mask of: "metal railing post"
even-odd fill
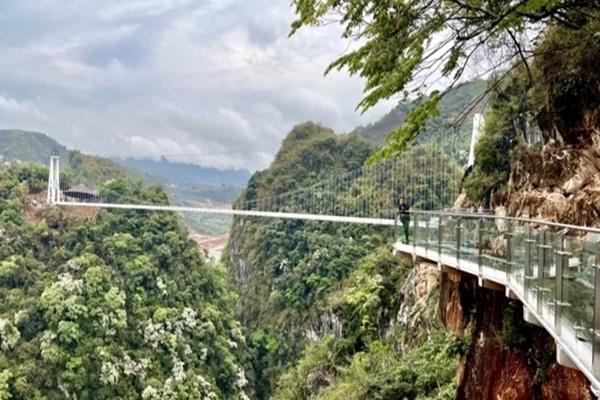
[[[507,264],[506,275],[507,277],[506,282],[510,281],[513,277],[513,264],[512,260],[513,260],[512,254],[513,228],[512,221],[508,220],[507,223],[507,230],[505,233],[506,241],[506,253],[505,257]]]
[[[442,222],[443,216],[439,214],[438,221],[438,241],[437,245],[438,249],[438,258],[439,262],[441,262],[442,256],[442,250],[441,246],[442,240],[443,230],[443,226]]]
[[[413,213],[413,247],[416,247],[417,243],[418,224],[418,220],[417,213]]]
[[[456,232],[456,258],[457,266],[461,265],[460,264],[461,242],[461,229],[462,217],[458,217],[457,219]]]
[[[592,367],[593,375],[600,380],[600,241],[596,245],[596,261],[594,267],[595,272],[594,299],[594,309],[593,344]]]
[[[562,303],[563,295],[562,296],[563,288],[563,272],[565,257],[565,230],[558,232],[558,244],[559,248],[554,250],[555,270],[555,283],[554,316],[555,318],[554,323],[555,331],[559,336],[561,333],[561,324],[563,301]]]
[[[538,260],[538,266],[537,276],[538,280],[537,285],[537,311],[539,315],[542,315],[543,311],[544,275],[544,270],[546,263],[546,231],[542,229],[541,234],[541,243],[538,244],[539,253]]]
[[[534,277],[533,278],[532,265],[532,244],[536,241],[532,239],[532,231],[531,224],[527,223],[527,235],[525,239],[524,270],[524,278],[523,287],[525,298],[529,299],[530,292],[531,286],[531,281]]]
[[[431,216],[427,215],[426,226],[425,233],[426,231],[425,240],[425,246],[426,252],[428,255],[429,249],[429,243],[430,225],[430,217]]]

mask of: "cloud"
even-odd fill
[[[8,0],[0,6],[0,22],[8,32],[0,38],[0,52],[4,55],[0,67],[0,120],[3,126],[41,130],[49,133],[68,146],[96,154],[140,157],[167,154],[173,159],[207,166],[261,168],[267,166],[281,141],[294,125],[307,120],[316,120],[342,133],[375,119],[391,107],[391,102],[385,103],[363,116],[353,110],[362,96],[362,81],[337,72],[324,78],[323,72],[330,61],[348,46],[339,39],[340,28],[336,26],[304,30],[291,38],[287,37],[294,15],[287,2],[259,0],[90,0],[63,5],[59,0]],[[12,21],[29,21],[36,26],[28,33]]]

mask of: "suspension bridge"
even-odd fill
[[[521,301],[525,320],[545,329],[556,341],[557,361],[562,365],[580,370],[587,377],[596,396],[600,395],[600,229],[471,212],[439,211],[451,207],[458,195],[463,171],[454,155],[448,154],[446,146],[435,144],[418,146],[398,157],[324,178],[307,187],[258,198],[246,196],[232,208],[196,207],[192,205],[162,204],[137,197],[131,198],[106,184],[61,176],[59,158],[51,157],[47,201],[52,206],[201,213],[390,226],[398,225],[395,216],[397,196],[401,193],[413,204],[409,225],[410,243],[404,243],[399,239],[394,248],[396,252],[434,263],[441,268],[476,277],[481,286],[505,291],[506,296]]]
[[[138,197],[133,198],[111,188],[110,183],[96,182],[80,177],[61,176],[59,156],[51,156],[47,200],[48,204],[65,207],[83,207],[213,214],[247,216],[377,225],[393,225],[398,193],[415,200],[412,206],[423,209],[449,208],[457,197],[463,170],[453,155],[447,154],[444,146],[435,143],[431,145],[420,145],[398,157],[325,177],[306,187],[258,198],[245,196],[244,200],[230,208],[199,207],[194,205],[171,204],[161,204]]]

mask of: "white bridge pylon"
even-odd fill
[[[51,205],[56,204],[60,199],[60,177],[59,160],[59,156],[55,154],[52,154],[50,159],[49,172],[48,184],[47,199],[47,203]]]

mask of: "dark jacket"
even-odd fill
[[[398,210],[400,214],[402,217],[409,216],[409,211],[410,207],[406,203],[402,204],[398,203]]]

